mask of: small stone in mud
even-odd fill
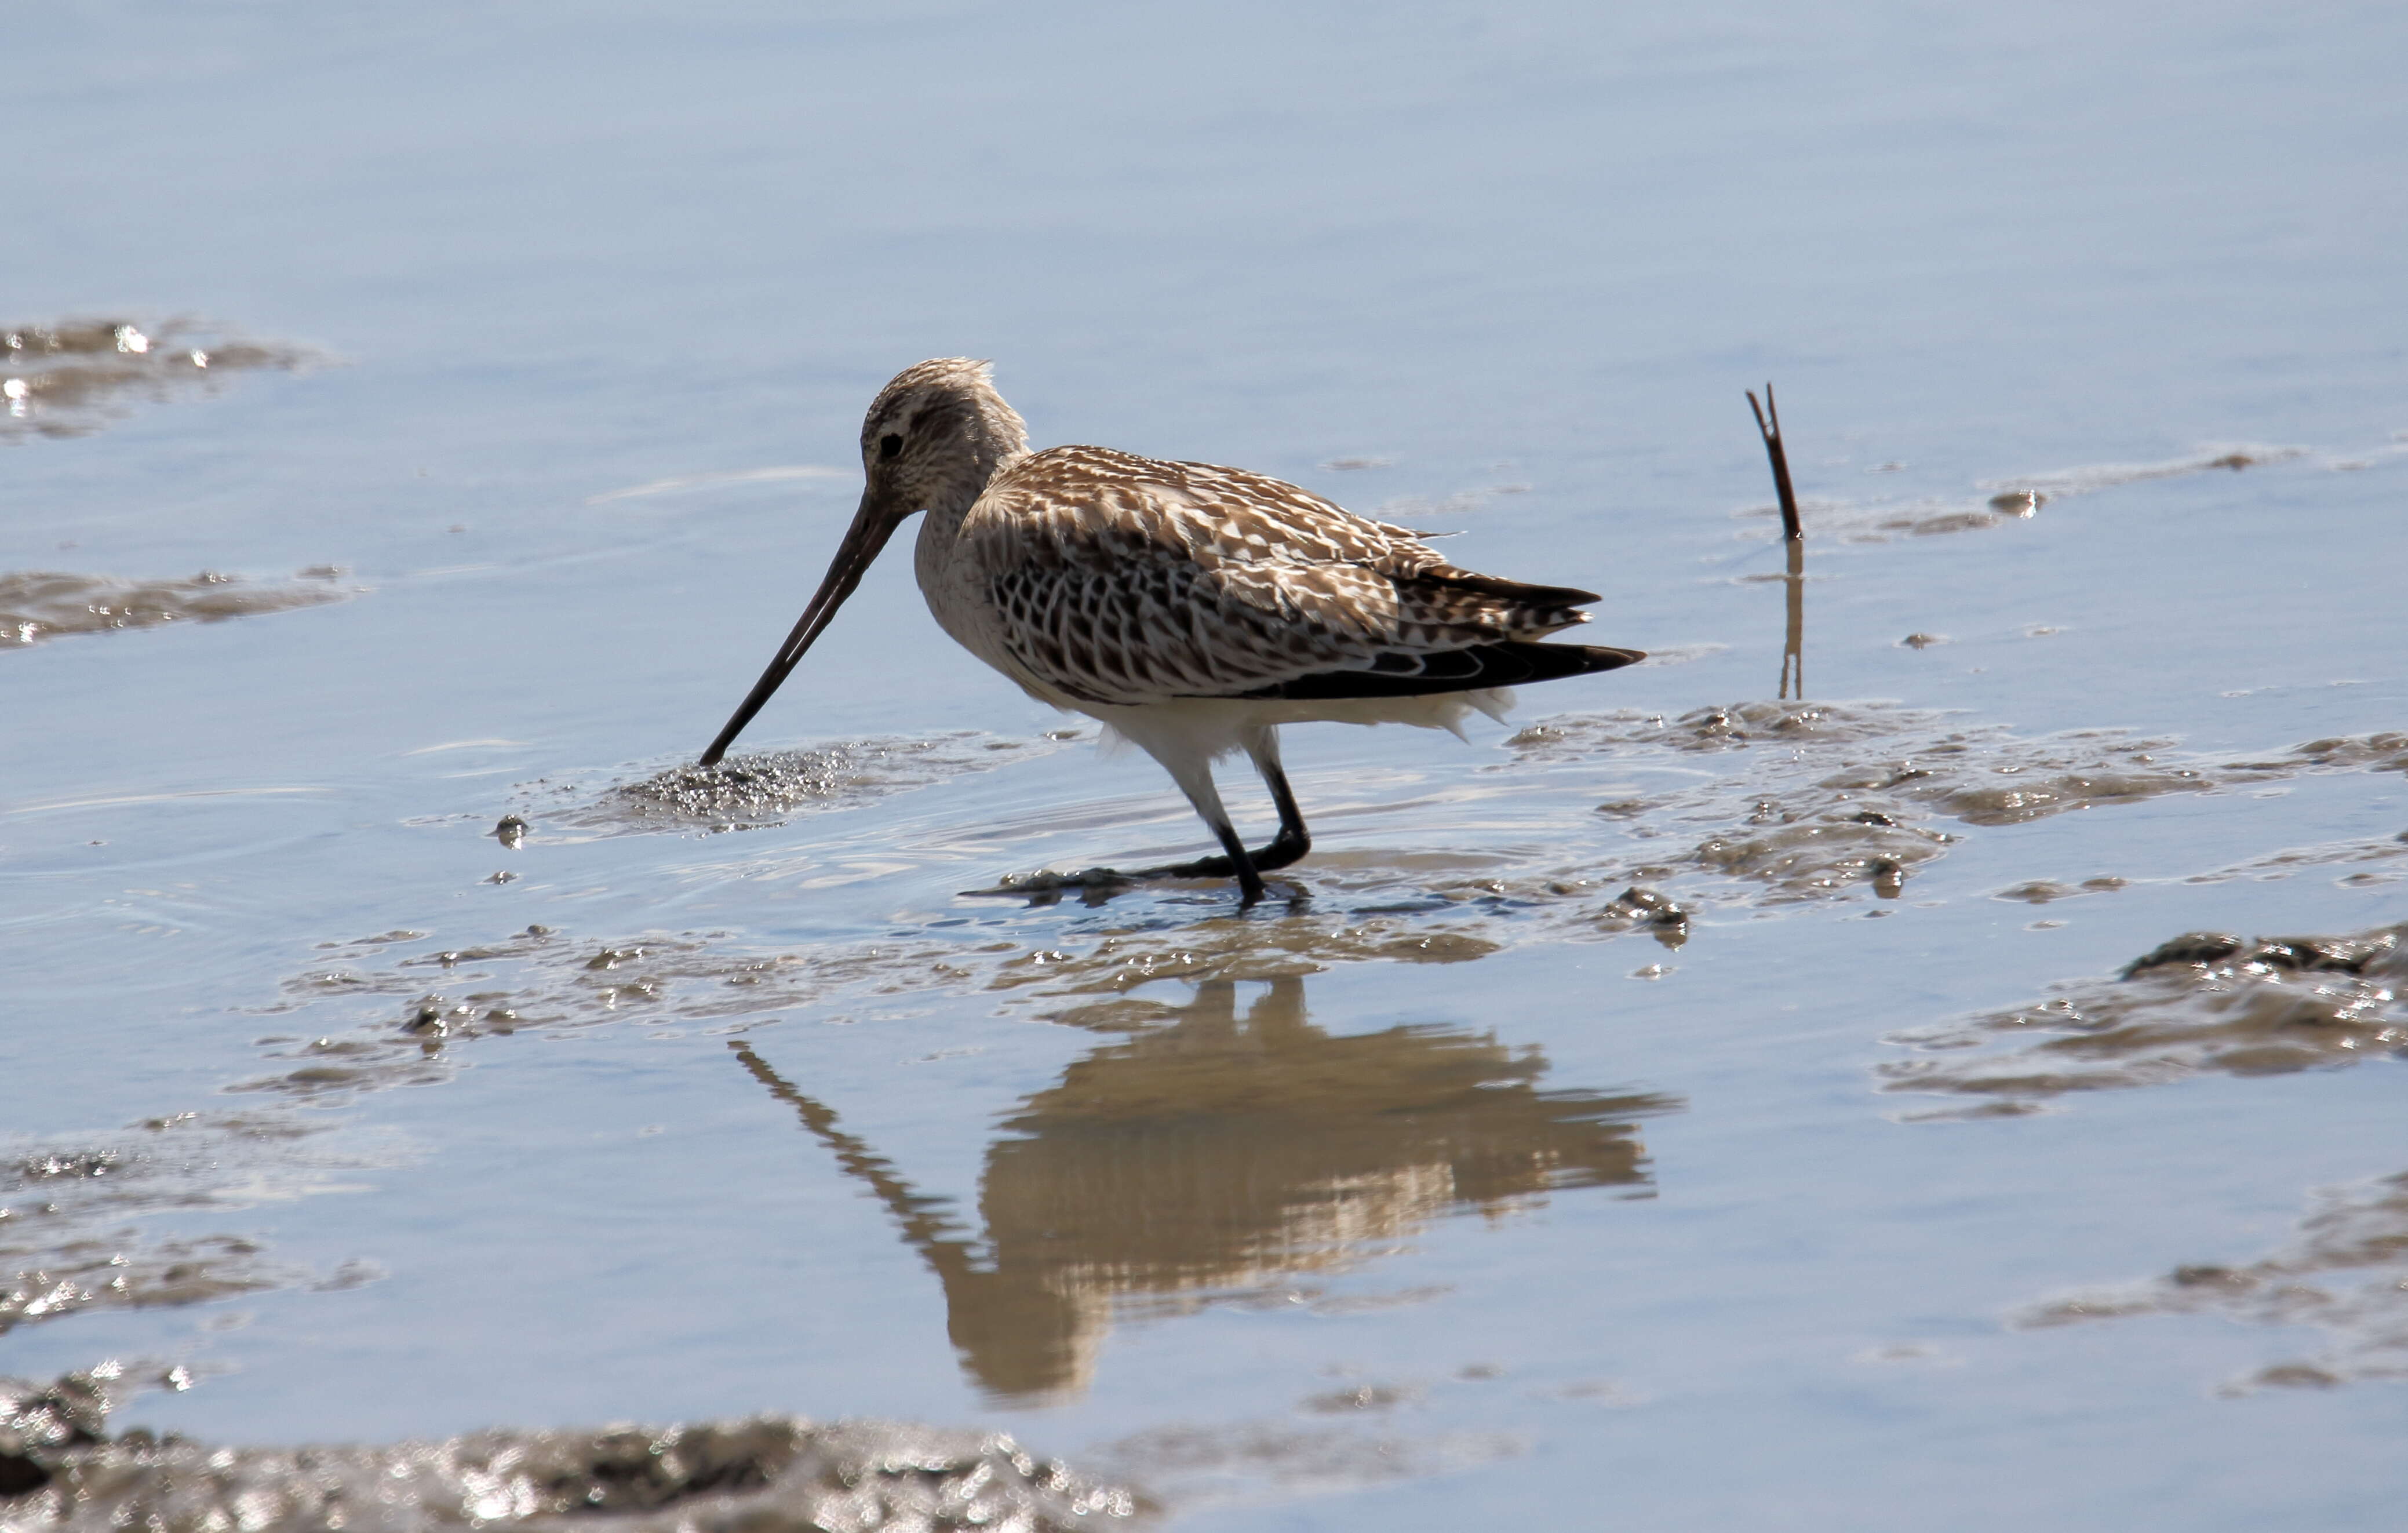
[[[2337,971],[2355,975],[2361,973],[2372,960],[2389,953],[2397,944],[2394,935],[2386,933],[2374,938],[2301,938],[2267,939],[2249,954],[2248,961],[2275,968],[2298,971]]]
[[[518,815],[510,814],[499,820],[491,834],[508,850],[518,850],[523,844],[529,829],[528,824]]]
[[[2231,955],[2243,946],[2243,938],[2232,933],[2191,932],[2171,939],[2127,966],[2121,976],[2128,980],[2150,969],[2176,965],[2212,963]]]
[[[1334,1414],[1363,1411],[1389,1409],[1415,1398],[1419,1391],[1405,1387],[1366,1383],[1354,1387],[1309,1397],[1301,1403],[1304,1410],[1324,1414]]]
[[[2001,514],[2027,517],[2032,516],[2047,498],[2045,493],[2030,490],[2018,490],[1999,494],[1989,498],[1988,505],[1991,509]]]
[[[1687,910],[1658,891],[1635,884],[1626,889],[1606,907],[1606,915],[1647,927],[1666,947],[1677,948],[1687,939],[1689,920]]]
[[[404,1032],[423,1036],[441,1037],[449,1031],[444,997],[430,996],[413,1006],[402,1024]]]
[[[1870,866],[1873,886],[1877,897],[1887,899],[1899,898],[1902,893],[1906,872],[1901,865],[1890,859],[1876,859]]]
[[[1656,890],[1635,885],[1627,888],[1612,901],[1608,908],[1610,912],[1629,919],[1644,919],[1653,924],[1669,924],[1686,921],[1686,911],[1668,896]]]
[[[2032,881],[2000,891],[1992,897],[2040,905],[2071,896],[2076,892],[2062,884],[2048,881]]]
[[[1917,631],[1907,636],[1899,641],[1899,645],[1919,651],[1949,642],[1945,636]]]
[[[0,1497],[22,1496],[50,1482],[52,1470],[43,1460],[51,1454],[104,1441],[108,1400],[102,1382],[90,1373],[69,1373],[46,1385],[14,1379],[0,1380]]]
[[[2272,1366],[2258,1371],[2253,1378],[2254,1383],[2272,1387],[2325,1389],[2338,1386],[2343,1382],[2340,1377],[2326,1369],[2308,1364],[2296,1363]],[[2244,465],[2231,465],[2236,468]]]
[[[2177,1268],[2171,1276],[2172,1283],[2185,1288],[2214,1287],[2245,1290],[2258,1285],[2255,1278],[2228,1267],[2210,1265],[2195,1265]]]
[[[2192,933],[2173,939],[2127,967],[2121,977],[2128,979],[2149,969],[2179,964],[2210,964],[2229,959],[2264,970],[2359,974],[2373,961],[2395,951],[2397,937],[2388,931],[2372,937],[2349,938],[2299,938],[2264,939],[2251,946],[2231,934]]]

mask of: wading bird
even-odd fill
[[[954,358],[924,361],[898,374],[874,399],[861,431],[866,493],[825,576],[788,638],[700,760],[712,766],[793,670],[900,523],[924,509],[915,577],[939,626],[1039,701],[1089,715],[1149,752],[1169,774],[1225,848],[1226,855],[1125,874],[1102,868],[1047,881],[1050,887],[1116,883],[1131,878],[1236,878],[1248,905],[1263,895],[1261,873],[1295,863],[1311,840],[1281,764],[1276,729],[1286,723],[1402,724],[1455,730],[1471,709],[1501,717],[1512,685],[1619,667],[1644,658],[1637,650],[1535,642],[1587,620],[1588,591],[1501,580],[1452,566],[1411,530],[1354,515],[1300,487],[1243,470],[1073,445],[1029,452],[1025,423],[993,387],[988,363]],[[1278,835],[1260,852],[1246,849],[1213,785],[1211,763],[1242,750],[1259,770],[1280,816]]]

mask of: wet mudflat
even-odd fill
[[[34,134],[11,167],[10,302],[0,551],[0,938],[12,1008],[0,1039],[0,1374],[67,1380],[43,1426],[0,1443],[0,1517],[314,1526],[365,1483],[408,1483],[386,1524],[598,1514],[1246,1526],[2387,1527],[2398,1505],[2408,1080],[2408,647],[2396,610],[2408,549],[2388,21],[2285,30],[2236,8],[2178,35],[2069,10],[2005,21],[1400,12],[1377,28],[1266,10],[1184,21],[936,6],[895,16],[438,11],[319,34],[273,5],[233,18],[18,20]],[[1199,828],[1152,765],[1022,699],[939,635],[891,556],[719,775],[688,765],[790,623],[852,506],[859,409],[896,365],[949,351],[989,355],[1038,437],[1249,465],[1453,540],[1467,566],[1604,590],[1593,638],[1653,651],[1645,666],[1541,689],[1469,741],[1319,726],[1287,742],[1317,847],[1250,913],[1216,884],[971,898],[1009,875],[1189,854]],[[1792,574],[1740,389],[1777,379],[1810,537]]]

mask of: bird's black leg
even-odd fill
[[[1070,874],[1041,874],[1012,878],[996,889],[975,893],[1000,895],[1047,894],[1068,889],[1105,891],[1150,879],[1238,879],[1243,905],[1252,906],[1265,895],[1261,872],[1285,867],[1303,857],[1311,849],[1311,838],[1279,758],[1275,730],[1267,726],[1247,749],[1272,796],[1282,823],[1275,838],[1261,852],[1250,852],[1235,830],[1205,767],[1194,780],[1173,773],[1177,781],[1225,848],[1224,853],[1182,863],[1125,871],[1110,867],[1096,867]]]
[[[1202,858],[1189,863],[1153,867],[1115,876],[1134,880],[1155,878],[1226,878],[1234,875],[1240,881],[1242,905],[1251,906],[1263,898],[1264,888],[1254,857],[1247,851],[1220,799],[1206,765],[1194,781],[1179,781],[1199,817],[1203,818],[1225,848],[1226,856]]]
[[[1273,840],[1259,852],[1245,852],[1225,819],[1206,816],[1232,855],[1199,859],[1187,863],[1143,870],[1133,877],[1206,878],[1238,876],[1244,881],[1238,856],[1257,872],[1277,870],[1297,862],[1311,850],[1311,838],[1280,761],[1275,727],[1267,727],[1247,750],[1271,795],[1280,818],[1280,828]]]
[[[1311,852],[1311,838],[1278,756],[1275,735],[1269,735],[1269,748],[1254,755],[1280,816],[1280,828],[1272,843],[1254,858],[1258,869],[1272,870],[1289,866]]]
[[[1219,872],[1204,874],[1181,874],[1175,876],[1227,876],[1233,870],[1240,882],[1242,905],[1251,906],[1263,899],[1265,889],[1255,861],[1232,825],[1225,820],[1212,827],[1226,851],[1226,859],[1206,859],[1220,865]]]

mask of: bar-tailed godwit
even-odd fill
[[[1100,868],[1055,881],[1095,884],[1139,877],[1238,878],[1245,903],[1262,897],[1262,874],[1302,858],[1311,839],[1280,762],[1277,727],[1289,722],[1397,723],[1455,730],[1472,709],[1501,717],[1513,685],[1619,667],[1644,658],[1641,651],[1536,641],[1585,621],[1594,593],[1489,577],[1452,566],[1411,530],[1358,516],[1288,482],[1243,470],[1073,445],[1029,452],[1025,423],[994,388],[988,363],[954,358],[924,361],[896,376],[870,405],[860,439],[867,487],[824,579],[785,642],[700,760],[714,765],[825,628],[896,528],[924,509],[915,557],[917,580],[939,624],[960,644],[1040,701],[1094,717],[1162,764],[1225,848],[1226,855],[1126,874]],[[1280,816],[1280,831],[1262,851],[1246,849],[1213,785],[1212,762],[1242,750],[1260,772]]]

